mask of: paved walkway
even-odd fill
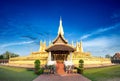
[[[92,81],[83,76],[78,74],[72,74],[58,75],[50,74],[46,75],[48,74],[44,74],[37,77],[37,78],[32,81]]]

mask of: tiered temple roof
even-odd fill
[[[53,44],[49,46],[46,50],[47,51],[68,51],[72,52],[76,50],[75,49],[72,45],[69,45],[67,41],[66,39],[65,41],[64,34],[62,23],[62,19],[60,17],[60,22],[59,27],[58,34],[55,40],[52,42]]]

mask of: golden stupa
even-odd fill
[[[92,67],[103,66],[111,64],[111,63],[110,59],[100,57],[96,57],[92,56],[90,52],[84,52],[83,49],[82,45],[82,41],[78,42],[77,41],[75,46],[72,41],[71,45],[70,43],[69,45],[66,39],[65,41],[64,34],[62,23],[62,19],[60,18],[59,28],[58,30],[58,34],[55,40],[54,39],[52,43],[49,43],[49,46],[46,46],[46,42],[44,41],[45,42],[40,41],[40,47],[38,52],[33,52],[28,56],[20,57],[10,58],[9,63],[9,65],[13,66],[26,67],[34,67],[34,62],[37,58],[38,59],[41,61],[41,65],[52,65],[56,63],[57,60],[62,61],[66,64],[64,65],[74,65],[78,66],[80,58],[81,59],[85,60],[84,61],[85,67]]]

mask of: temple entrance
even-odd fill
[[[61,75],[65,74],[65,66],[64,61],[67,61],[67,56],[68,58],[69,52],[67,51],[51,51],[51,59],[52,61],[56,61],[56,72]]]
[[[67,60],[68,54],[52,54],[52,60],[55,61],[59,60],[64,61],[66,61]]]
[[[61,62],[66,61],[67,61],[67,56],[68,58],[69,52],[67,51],[52,51],[51,54],[52,52],[51,57],[52,59],[50,60],[55,61],[63,61]]]

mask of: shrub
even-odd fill
[[[84,68],[84,62],[81,58],[79,61],[79,68],[77,68],[77,72],[80,74],[83,74]]]
[[[39,60],[35,60],[34,64],[35,66],[35,73],[38,74],[39,74],[40,66],[40,61]]]
[[[83,68],[84,66],[84,62],[81,58],[79,61],[79,68]]]
[[[35,60],[34,65],[35,63],[35,68],[36,70],[40,69],[40,61],[39,60]]]
[[[41,67],[38,71],[37,75],[38,73],[38,75],[43,74],[43,70],[44,71]]]
[[[85,62],[81,59],[80,58],[79,63],[83,63]]]
[[[79,68],[78,71],[79,74],[83,74],[84,68]]]

